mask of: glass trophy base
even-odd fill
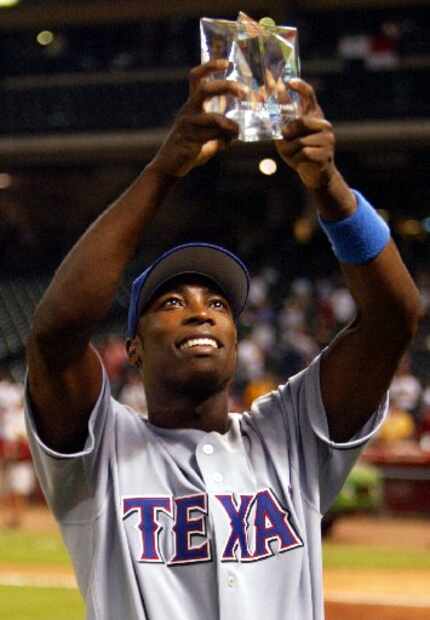
[[[238,139],[245,142],[269,141],[275,139],[282,139],[282,134],[281,125],[282,121],[279,116],[275,117],[262,110],[251,110],[240,107],[227,112],[226,116],[237,123],[240,129]]]

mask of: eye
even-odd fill
[[[215,298],[212,298],[209,303],[210,307],[216,308],[217,309],[224,309],[228,310],[229,306],[225,300],[219,297]]]
[[[170,308],[179,307],[183,306],[183,301],[180,297],[176,296],[169,296],[163,300],[161,304],[161,308]]]

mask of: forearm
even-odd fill
[[[389,345],[394,346],[408,343],[415,333],[420,315],[420,299],[419,292],[401,258],[394,242],[391,240],[385,248],[374,260],[364,265],[342,264],[342,269],[345,275],[348,286],[358,306],[360,323],[367,326],[374,340],[379,340],[385,334],[390,337]]]
[[[350,325],[340,332],[324,353],[321,366],[321,391],[326,410],[331,439],[340,442],[347,441],[361,429],[380,403],[389,387],[398,364],[416,332],[420,316],[419,294],[400,257],[392,239],[381,253],[368,264],[358,266],[342,264],[342,268],[350,291],[357,303],[358,311],[356,318]]]
[[[341,260],[341,266],[346,278],[350,290],[359,308],[360,320],[367,320],[373,327],[377,321],[382,322],[382,328],[394,329],[403,324],[413,330],[419,313],[419,293],[402,260],[393,241],[388,239],[384,248],[362,264],[355,264]],[[357,207],[356,196],[336,170],[328,186],[314,193],[320,216],[322,220],[334,222],[344,220],[353,214]],[[386,321],[388,312],[391,320]],[[351,237],[351,244],[355,241]]]
[[[343,178],[339,171],[336,168],[333,173],[327,181],[327,183],[322,185],[319,189],[310,191],[314,198],[317,209],[320,216],[323,220],[332,221],[340,220],[349,216],[356,210],[356,200],[354,194]]]
[[[350,291],[358,306],[357,316],[353,323],[340,333],[324,354],[321,370],[321,386],[331,437],[338,441],[346,441],[362,427],[374,411],[388,388],[398,363],[416,331],[420,315],[419,293],[402,260],[393,241],[385,232],[381,239],[386,239],[383,249],[373,255],[371,242],[367,248],[374,257],[360,264],[343,261],[341,265]],[[356,233],[365,239],[367,227]],[[354,247],[354,229],[350,229],[351,243]],[[370,229],[374,225],[369,221]]]
[[[145,229],[149,225],[166,195],[175,182],[175,178],[154,172],[149,165],[121,197],[102,214],[79,240],[61,264],[34,315],[33,334],[51,339],[73,333],[74,342],[80,337],[84,340],[88,339],[95,325],[107,315],[116,293],[123,271],[136,252]]]

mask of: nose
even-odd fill
[[[188,306],[188,311],[185,316],[183,320],[183,325],[198,325],[206,323],[210,325],[215,325],[215,321],[206,304],[202,301],[194,299]]]
[[[199,315],[194,314],[186,318],[183,322],[184,325],[199,325],[204,324],[215,325],[215,322],[212,317],[208,316],[205,312],[204,314],[197,314]]]

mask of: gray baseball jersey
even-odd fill
[[[107,377],[89,423],[89,434],[84,450],[76,454],[60,454],[43,445],[36,433],[29,404],[27,416],[35,467],[50,506],[59,523],[75,568],[79,585],[87,606],[88,620],[172,620],[236,620],[240,618],[274,620],[322,620],[323,608],[320,520],[338,492],[366,440],[376,431],[386,413],[385,401],[358,435],[345,445],[330,441],[319,386],[319,357],[309,367],[275,391],[257,400],[248,414],[231,414],[228,433],[164,429],[154,426],[111,398]]]

